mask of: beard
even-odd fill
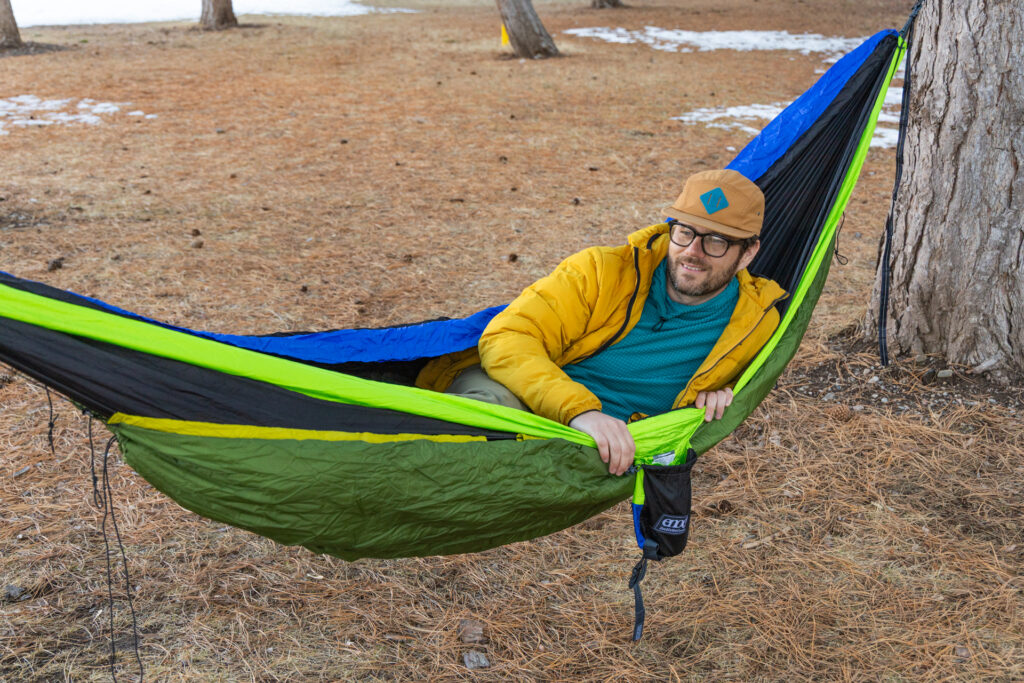
[[[724,263],[717,267],[712,266],[708,259],[697,261],[680,257],[670,263],[671,267],[668,271],[671,286],[677,293],[690,297],[700,297],[717,292],[724,288],[735,275],[743,253],[741,250],[727,267]],[[678,267],[680,263],[704,269],[697,278],[690,282],[681,281],[678,271]],[[724,257],[714,261],[726,260]]]

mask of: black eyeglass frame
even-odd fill
[[[731,246],[735,244],[743,244],[749,242],[749,238],[729,238],[713,232],[705,233],[698,232],[693,226],[686,224],[674,219],[667,220],[669,227],[669,238],[672,243],[682,248],[687,248],[692,244],[695,239],[700,238],[700,246],[705,255],[711,258],[722,258],[727,254]],[[727,243],[725,250],[720,254],[711,254],[707,248],[706,243],[707,238],[712,238],[723,241]],[[674,239],[675,227],[685,228],[692,232],[695,237],[686,244],[682,244]]]

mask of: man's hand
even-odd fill
[[[729,387],[721,390],[704,392],[699,392],[694,402],[695,408],[705,408],[705,421],[710,422],[714,419],[721,419],[723,415],[725,408],[731,404],[733,399],[733,392]]]
[[[592,410],[582,413],[569,421],[569,426],[594,437],[602,461],[608,464],[610,473],[617,476],[623,474],[633,463],[635,452],[635,444],[625,422],[596,410]]]

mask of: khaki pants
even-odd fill
[[[479,364],[469,367],[460,373],[444,393],[452,394],[529,412],[527,406],[507,388],[489,377]]]

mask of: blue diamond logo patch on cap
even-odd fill
[[[705,208],[708,214],[713,214],[720,210],[725,209],[729,204],[721,188],[717,187],[703,194],[699,197]]]

